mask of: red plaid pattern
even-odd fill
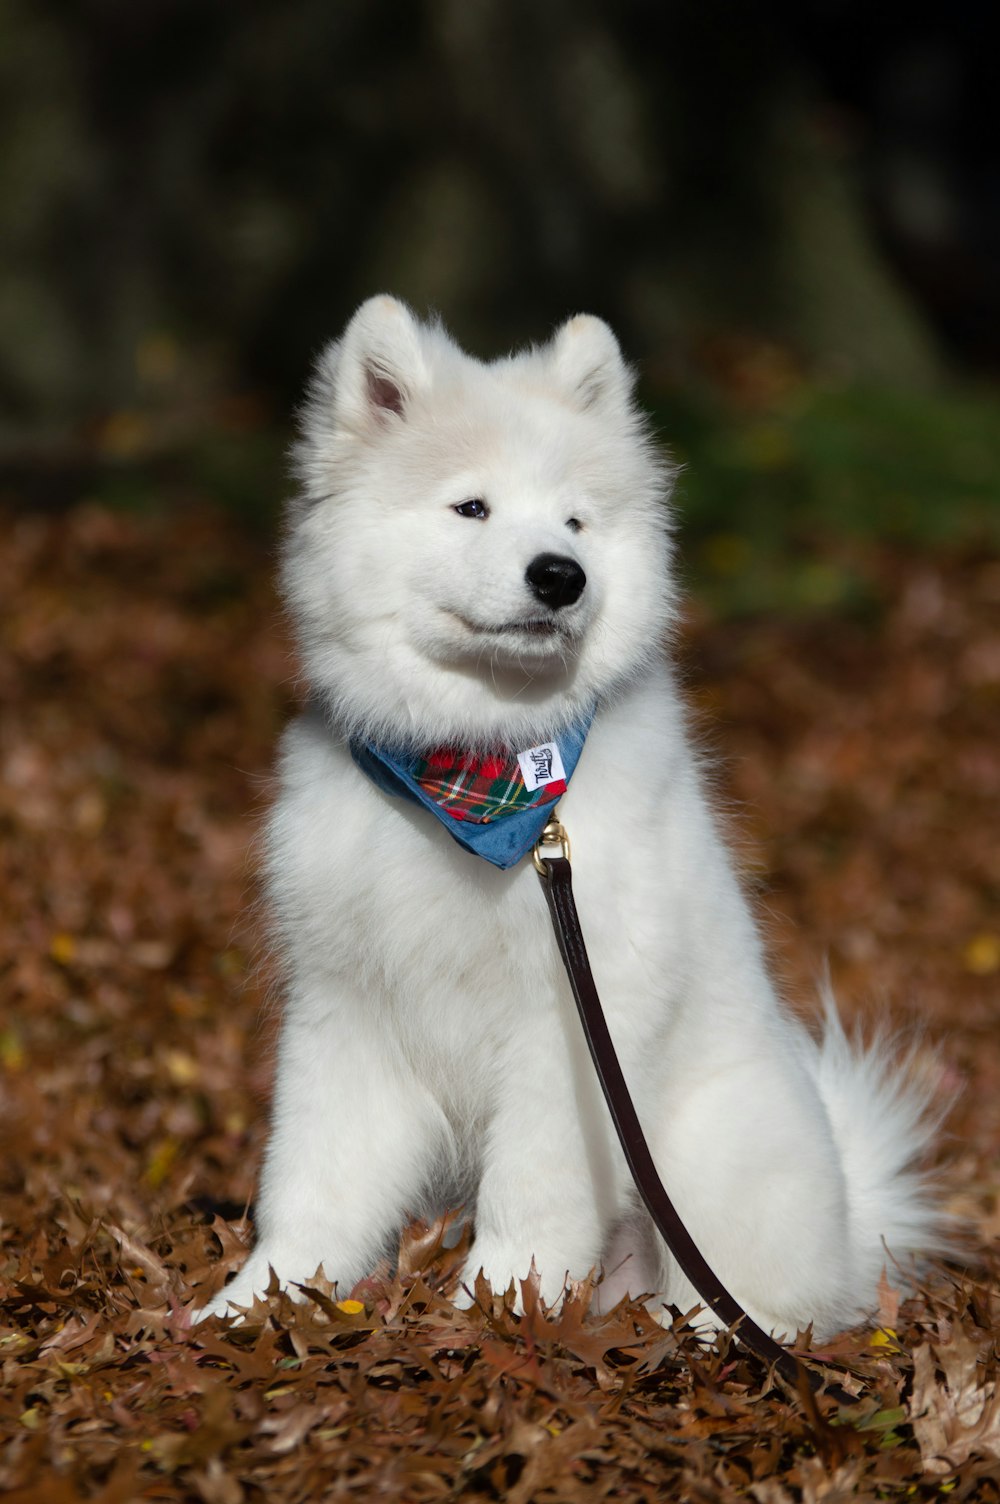
[[[532,806],[547,803],[566,791],[566,782],[560,779],[531,792],[526,786],[516,756],[504,754],[480,756],[451,749],[436,749],[417,762],[414,776],[424,790],[451,818],[487,823]]]

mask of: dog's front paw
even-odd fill
[[[267,1259],[252,1254],[237,1275],[203,1306],[191,1310],[191,1322],[195,1324],[211,1317],[229,1317],[239,1323],[245,1320],[246,1310],[251,1307],[256,1299],[264,1299],[273,1285],[274,1273]]]
[[[546,1260],[546,1267],[537,1267],[535,1257],[481,1244],[474,1244],[464,1267],[453,1303],[460,1309],[470,1308],[476,1302],[475,1289],[477,1277],[481,1273],[494,1293],[503,1295],[513,1286],[515,1294],[514,1309],[520,1314],[524,1308],[522,1284],[535,1283],[544,1305],[555,1305],[563,1298],[568,1281],[567,1270],[558,1268],[557,1260]]]
[[[279,1289],[287,1293],[294,1302],[301,1303],[305,1298],[298,1286],[311,1280],[317,1271],[312,1265],[307,1273],[304,1264],[288,1262],[264,1250],[255,1250],[234,1278],[203,1306],[191,1311],[192,1325],[213,1316],[231,1318],[238,1324],[245,1320],[247,1311],[257,1299],[264,1299]]]

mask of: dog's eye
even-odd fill
[[[489,509],[486,503],[481,499],[475,498],[455,506],[454,511],[462,517],[484,520],[489,516]]]
[[[566,525],[571,531],[575,533],[582,530],[583,524],[575,517],[571,517],[567,520]]]

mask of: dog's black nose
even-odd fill
[[[536,598],[546,606],[556,609],[573,604],[579,599],[586,585],[586,575],[580,565],[571,558],[550,553],[543,553],[532,560],[526,569],[526,580]]]

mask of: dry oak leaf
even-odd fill
[[[936,1351],[927,1343],[913,1350],[914,1375],[913,1392],[910,1407],[912,1424],[920,1449],[925,1472],[940,1475],[949,1474],[976,1455],[1000,1460],[1000,1397],[995,1380],[979,1382],[977,1345],[955,1329],[948,1344]],[[945,1383],[938,1381],[937,1371],[943,1370]]]

